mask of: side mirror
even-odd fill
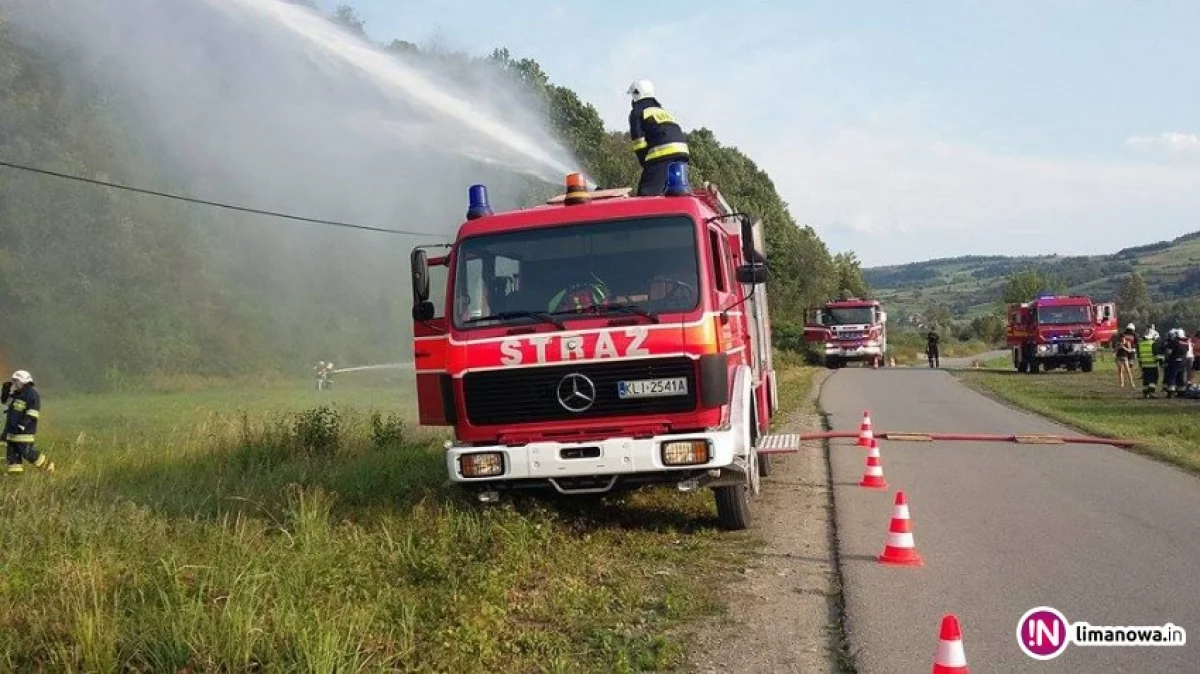
[[[436,314],[435,306],[431,301],[425,300],[414,305],[412,309],[412,316],[415,321],[422,322],[426,322],[432,320]]]
[[[736,277],[739,283],[751,285],[756,285],[766,283],[768,276],[768,271],[766,266],[762,264],[747,264],[737,267],[736,272]]]
[[[418,308],[422,303],[428,302],[430,291],[429,267],[427,255],[423,249],[414,249],[411,254],[410,260],[412,279],[412,286],[414,305],[414,319]]]

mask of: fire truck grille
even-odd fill
[[[686,357],[593,363],[468,373],[463,378],[465,406],[469,421],[476,425],[490,425],[585,419],[605,416],[687,412],[695,409],[697,401],[696,368],[692,360]],[[618,382],[686,377],[687,395],[624,399],[618,398]],[[577,412],[570,411],[559,401],[560,382],[571,407],[578,409],[586,404],[585,399],[569,396],[573,392],[571,380],[564,383],[564,378],[572,374],[582,374],[595,385],[594,402],[587,409]],[[586,382],[579,380],[584,393],[589,393]]]

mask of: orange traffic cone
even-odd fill
[[[866,459],[866,467],[861,481],[860,486],[869,488],[882,489],[887,487],[882,468],[880,454],[877,441],[872,438],[870,451]]]
[[[911,529],[909,512],[907,502],[903,491],[897,491],[891,521],[884,551],[878,557],[879,563],[912,566],[922,566],[924,561],[916,549]]]
[[[870,448],[872,442],[874,438],[871,426],[871,420],[869,415],[869,411],[864,411],[863,418],[860,427],[860,431],[858,439],[857,446],[866,448]]]
[[[932,672],[936,674],[970,674],[966,661],[958,618],[953,614],[947,614],[943,616],[940,631],[939,640]]]

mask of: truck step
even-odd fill
[[[800,438],[799,434],[770,434],[759,436],[756,447],[759,455],[774,454],[781,454],[798,453],[800,446]]]

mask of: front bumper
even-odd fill
[[[1068,344],[1039,344],[1036,348],[1035,355],[1040,359],[1073,358],[1077,357],[1094,356],[1097,350],[1095,344],[1087,343],[1070,343]]]
[[[882,346],[877,344],[866,344],[853,346],[843,345],[826,344],[825,351],[825,357],[834,357],[846,359],[865,358],[876,356],[880,356],[884,353]]]
[[[538,442],[516,447],[501,445],[465,447],[448,447],[446,455],[447,472],[452,481],[464,484],[492,484],[532,480],[547,481],[557,489],[565,491],[555,480],[562,479],[610,476],[614,484],[618,476],[657,475],[665,482],[687,479],[690,474],[704,473],[742,465],[742,460],[734,460],[739,441],[733,429],[696,433],[660,435],[648,438],[619,437],[587,442]],[[706,439],[709,444],[709,460],[703,464],[667,465],[663,460],[662,448],[665,442]],[[461,461],[465,455],[495,453],[502,456],[502,470],[500,474],[481,477],[467,477],[463,475]]]

